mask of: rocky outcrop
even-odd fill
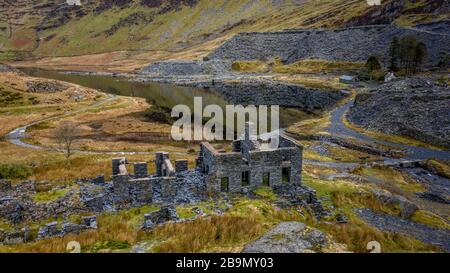
[[[425,31],[418,29],[397,27],[393,25],[373,25],[330,30],[313,29],[309,30],[291,30],[279,32],[253,33],[241,33],[230,39],[208,56],[209,59],[244,60],[266,60],[278,57],[284,62],[291,63],[302,59],[313,58],[335,61],[364,62],[372,55],[380,56],[383,61],[388,60],[389,45],[393,38],[408,35],[413,35],[426,44],[428,53],[428,62],[432,64],[437,63],[440,51],[449,52],[450,36],[441,33]]]
[[[355,100],[355,104],[350,110],[347,116],[350,121],[369,130],[379,131],[386,134],[401,135],[420,140],[424,142],[445,147],[450,147],[450,101],[450,87],[446,84],[438,84],[427,78],[416,78],[418,77],[390,82],[366,93],[358,94]]]
[[[144,222],[142,228],[146,230],[148,230],[152,229],[156,226],[164,223],[170,221],[175,221],[179,220],[175,207],[172,205],[163,206],[160,210],[146,214],[145,214],[144,218]]]
[[[268,232],[259,239],[245,246],[243,253],[302,253],[321,252],[321,250],[327,243],[327,239],[324,233],[316,229],[307,228],[305,224],[298,222],[283,222]]]
[[[31,81],[27,82],[27,91],[31,93],[54,93],[61,92],[69,88],[69,86],[60,82],[56,81]]]
[[[405,197],[393,194],[387,191],[379,190],[373,190],[373,193],[376,198],[382,203],[388,205],[398,205],[400,209],[400,213],[402,218],[404,219],[408,219],[418,210],[418,206],[414,203],[405,198]]]
[[[73,234],[73,233],[77,234],[83,231],[97,229],[97,218],[94,214],[94,216],[88,216],[82,217],[82,223],[78,224],[71,222],[63,222],[60,229],[58,222],[52,222],[45,225],[40,228],[38,232],[37,239],[39,240],[54,237],[62,237],[68,234]]]

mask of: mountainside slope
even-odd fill
[[[238,1],[216,0],[133,0],[81,1],[83,6],[68,6],[64,0],[5,0],[0,5],[0,59],[27,59],[33,57],[71,56],[121,51],[130,51],[129,55],[117,57],[124,59],[142,52],[159,50],[173,52],[197,47],[197,51],[209,52],[235,33],[253,31],[275,31],[294,28],[333,28],[345,26],[395,22],[408,25],[439,20],[448,17],[448,2],[444,0],[384,1],[382,6],[369,6],[366,1],[356,0],[246,0]],[[145,60],[151,56],[140,56]]]

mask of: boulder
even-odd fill
[[[14,224],[17,224],[23,221],[24,217],[24,207],[20,201],[14,198],[5,197],[5,198],[0,199],[0,217],[6,219]]]
[[[400,206],[400,210],[401,216],[403,219],[409,219],[414,213],[418,208],[418,206],[414,203],[405,198],[405,197],[393,194],[389,192],[382,190],[373,190],[373,193],[376,198],[381,202],[388,205],[398,205]]]
[[[68,234],[74,233],[78,234],[85,228],[82,226],[74,223],[68,222],[64,223],[62,225],[61,235],[64,236]]]
[[[326,237],[324,233],[316,229],[307,228],[303,223],[297,222],[283,222],[268,232],[259,239],[245,246],[243,252],[248,253],[303,253],[320,251],[327,243]]]
[[[58,222],[52,222],[45,225],[39,229],[37,238],[38,240],[47,238],[52,237],[58,236],[60,233],[58,229]]]
[[[178,221],[179,219],[178,214],[177,216],[176,208],[172,205],[163,206],[160,210],[146,214],[145,213],[143,228],[146,229],[150,229],[154,228],[157,224],[162,224],[169,221]]]
[[[94,216],[88,216],[82,217],[82,225],[88,228],[95,229],[97,229],[97,216],[93,215]]]
[[[56,81],[42,81],[38,80],[40,81],[30,81],[26,83],[27,85],[27,91],[31,93],[54,93],[61,92],[69,88],[69,86],[60,82]]]
[[[393,72],[390,72],[386,74],[384,80],[385,83],[392,81],[396,79],[396,77]]]

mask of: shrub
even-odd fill
[[[370,56],[367,61],[366,64],[366,68],[371,74],[374,71],[380,70],[382,69],[381,64],[376,56]]]
[[[24,179],[28,177],[32,174],[32,171],[26,166],[20,165],[14,164],[16,165],[0,165],[0,179]]]
[[[145,111],[144,114],[150,121],[152,121],[164,124],[171,124],[175,119],[171,117],[171,109],[159,106],[152,105],[152,106]]]
[[[445,52],[440,52],[439,59],[437,65],[437,67],[444,69],[446,69],[450,67],[450,54],[448,54]]]
[[[367,70],[362,70],[358,75],[358,79],[361,81],[368,81],[372,80],[377,81],[384,81],[384,76],[385,78],[386,72],[383,70],[375,70],[371,72],[370,72]]]

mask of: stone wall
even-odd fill
[[[188,169],[188,160],[176,160],[175,163],[175,169],[177,173],[187,171]]]
[[[295,30],[279,32],[257,33],[241,33],[230,39],[208,56],[209,59],[242,60],[266,60],[277,57],[288,63],[292,63],[301,59],[314,58],[337,61],[365,62],[370,55],[377,55],[386,60],[391,39],[397,36],[414,35],[426,44],[428,50],[430,63],[436,64],[440,51],[449,52],[450,36],[443,33],[430,32],[417,29],[397,27],[392,25],[376,25],[374,26],[364,26],[333,30]]]
[[[148,164],[145,162],[138,162],[133,164],[134,166],[134,177],[137,178],[143,178],[148,177]]]
[[[268,186],[274,187],[279,186],[284,183],[301,186],[302,153],[302,147],[287,139],[281,138],[281,144],[278,149],[266,150],[261,150],[246,144],[253,142],[249,139],[241,141],[241,151],[237,152],[219,153],[210,143],[202,143],[198,163],[200,169],[205,176],[208,191],[216,192],[223,191],[237,193],[262,186],[265,181]],[[244,181],[244,176],[248,176],[248,181]],[[283,170],[286,173],[283,180]],[[249,150],[244,148],[248,146]]]
[[[153,186],[152,182],[150,178],[137,178],[139,179],[134,179],[130,181],[131,190],[132,198],[134,202],[134,203],[143,205],[152,203],[153,191]]]
[[[113,186],[114,200],[115,205],[120,206],[125,206],[131,202],[130,188],[129,177],[128,175],[116,175],[112,178],[113,182]]]

